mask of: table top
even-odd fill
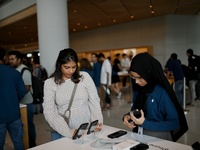
[[[26,107],[26,105],[24,104],[20,104],[22,103],[19,104],[20,108]]]
[[[128,134],[116,139],[110,139],[106,136],[121,129],[109,126],[104,125],[102,131],[96,133],[89,134],[91,135],[84,134],[81,138],[77,140],[73,140],[69,138],[62,138],[58,140],[49,142],[30,149],[31,150],[64,150],[68,149],[73,150],[105,150],[105,147],[104,149],[102,145],[98,148],[96,148],[91,146],[93,143],[93,146],[95,142],[97,147],[98,143],[97,145],[97,141],[101,140],[105,141],[105,144],[114,141],[122,142],[125,141],[130,143],[141,142],[149,145],[149,150],[192,150],[191,146],[178,143],[165,140],[144,135],[140,135],[136,133],[130,132],[128,130]],[[112,150],[112,145],[111,147],[106,149],[108,149]]]

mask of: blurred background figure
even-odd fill
[[[181,65],[179,60],[177,59],[178,57],[176,53],[172,53],[170,57],[166,64],[165,69],[166,67],[168,71],[173,74],[175,82],[175,92],[181,106],[183,107],[183,83],[184,73],[183,73]]]
[[[96,53],[92,53],[91,56],[91,61],[93,64],[93,71],[94,75],[93,79],[99,95],[100,95],[100,82],[101,68],[101,64],[98,59],[98,54]]]
[[[93,80],[94,76],[94,75],[92,66],[87,58],[82,58],[80,61],[80,71],[85,71],[86,72],[90,75]]]

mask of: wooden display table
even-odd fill
[[[29,147],[28,131],[28,125],[27,114],[27,110],[26,105],[22,104],[20,104],[20,108],[21,116],[22,121],[24,130],[24,138],[23,138],[25,150],[26,149],[30,148]]]

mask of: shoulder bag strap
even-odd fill
[[[71,114],[70,110],[74,96],[77,88],[78,83],[77,85],[77,82],[74,86],[71,96],[70,101],[68,107],[64,113],[64,117],[67,111],[69,111],[69,118],[70,116],[70,112]]]

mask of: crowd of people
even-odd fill
[[[36,146],[36,133],[34,121],[34,114],[39,112],[44,113],[45,120],[53,130],[51,133],[51,139],[56,140],[63,137],[73,138],[81,124],[88,123],[98,120],[95,131],[101,131],[103,123],[103,117],[102,112],[111,109],[113,104],[111,93],[116,96],[116,99],[121,99],[122,93],[119,84],[120,80],[119,76],[119,72],[126,71],[130,74],[133,96],[131,108],[129,112],[122,117],[123,123],[135,132],[141,133],[169,140],[175,141],[183,135],[188,129],[183,109],[183,78],[186,78],[191,95],[190,104],[195,105],[195,100],[200,98],[198,86],[200,79],[200,67],[197,60],[198,56],[194,55],[192,49],[188,49],[186,53],[188,57],[188,67],[182,65],[176,53],[172,53],[165,66],[165,71],[169,74],[173,74],[175,81],[175,90],[169,83],[164,73],[164,71],[160,63],[148,53],[144,53],[138,54],[134,57],[130,57],[124,53],[120,59],[120,53],[116,53],[113,61],[111,57],[107,57],[102,53],[91,53],[91,62],[86,58],[79,59],[75,50],[68,48],[60,51],[56,60],[54,72],[48,77],[43,78],[42,72],[45,68],[40,64],[39,57],[34,58],[32,66],[21,75],[22,68],[29,68],[23,62],[22,54],[18,51],[9,51],[9,66],[4,64],[5,54],[5,50],[0,49],[0,81],[0,92],[4,93],[3,97],[6,101],[1,99],[1,114],[6,112],[6,118],[1,115],[0,124],[0,133],[4,136],[0,136],[0,148],[2,148],[5,142],[5,138],[6,130],[8,130],[16,150],[24,149],[23,140],[23,132],[19,109],[19,102],[23,104],[27,105],[28,131],[30,148]],[[41,99],[39,104],[34,104],[34,100],[32,96],[32,75],[39,78],[44,82]],[[122,77],[122,87],[127,87],[127,76]],[[133,112],[136,108],[142,115],[137,119]],[[10,94],[4,90],[8,85],[13,94]],[[4,85],[2,81],[8,81]],[[12,73],[14,76],[7,76]],[[4,128],[1,125],[7,124]],[[10,109],[14,109],[11,114]],[[18,133],[13,131],[17,129]],[[9,106],[10,102],[13,105]],[[11,126],[13,124],[16,126]]]

